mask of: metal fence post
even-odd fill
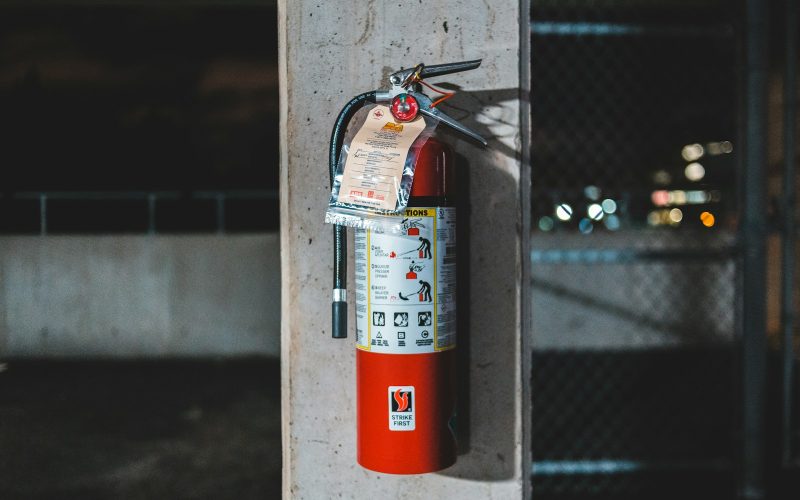
[[[792,436],[792,414],[794,358],[793,344],[795,320],[794,303],[795,226],[796,148],[795,140],[796,136],[797,80],[796,64],[797,54],[797,1],[787,0],[786,9],[786,54],[784,80],[784,160],[783,193],[782,262],[783,269],[781,277],[782,281],[781,318],[783,334],[783,388],[782,427],[782,460],[784,468],[790,466],[793,459]]]
[[[766,379],[766,175],[768,30],[768,12],[766,2],[759,0],[748,0],[746,4],[745,89],[745,156],[743,178],[745,191],[742,218],[743,261],[742,364],[743,430],[741,455],[742,471],[739,497],[746,499],[764,499],[765,423],[764,419]]]

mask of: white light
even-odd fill
[[[684,160],[691,162],[696,160],[702,157],[704,153],[704,149],[702,145],[695,143],[683,147],[681,154]]]
[[[588,206],[587,210],[587,214],[591,220],[599,220],[603,218],[604,213],[602,208],[600,204],[595,203]]]
[[[686,166],[684,172],[687,179],[694,182],[701,180],[705,175],[705,169],[700,163],[696,162],[692,162]]]
[[[683,214],[681,210],[677,208],[674,208],[669,211],[669,217],[670,221],[677,224],[678,223],[682,220],[683,216]]]
[[[617,206],[616,202],[612,199],[604,199],[601,204],[602,208],[606,213],[611,214],[615,212],[617,208]]]
[[[647,218],[648,222],[649,225],[654,226],[659,225],[660,223],[660,217],[659,212],[654,210],[649,213]]]
[[[720,148],[722,153],[727,154],[731,153],[733,150],[733,146],[731,142],[729,141],[724,141],[720,143]]]
[[[573,210],[571,206],[565,203],[564,203],[557,206],[555,212],[558,219],[562,221],[569,221],[573,213]]]

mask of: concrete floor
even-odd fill
[[[91,499],[210,498],[219,499],[280,498],[280,392],[278,360],[249,360],[232,362],[196,361],[142,362],[5,362],[0,367],[0,498],[74,498]]]

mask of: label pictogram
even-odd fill
[[[424,311],[418,313],[418,326],[431,326],[432,322],[432,315],[431,311]]]
[[[394,326],[399,327],[406,327],[409,325],[408,312],[395,312],[394,315]]]
[[[406,279],[410,280],[414,280],[418,278],[418,274],[417,273],[421,272],[425,269],[425,265],[422,264],[413,260],[409,265],[409,271],[406,275]]]

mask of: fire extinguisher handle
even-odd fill
[[[488,147],[488,142],[479,134],[463,124],[449,116],[437,108],[433,106],[431,98],[419,92],[410,91],[408,93],[414,97],[419,103],[419,112],[425,115],[435,119],[461,133],[478,142],[484,147]]]
[[[478,59],[476,60],[464,61],[458,62],[424,66],[420,72],[420,77],[424,78],[428,78],[446,75],[475,69],[479,67],[483,59]]]
[[[463,61],[458,62],[432,65],[419,64],[414,67],[405,69],[392,73],[389,78],[390,83],[394,86],[406,85],[411,81],[411,77],[416,74],[420,79],[436,77],[475,69],[479,67],[482,61],[482,59]]]

